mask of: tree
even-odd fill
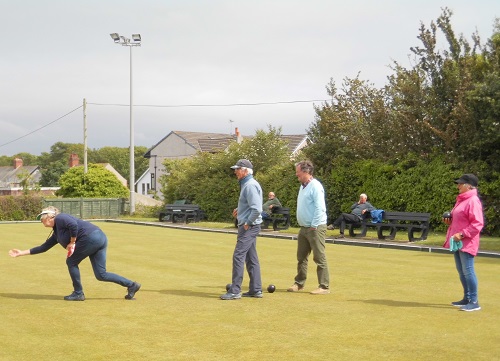
[[[109,163],[126,179],[130,179],[130,157],[129,148],[109,147],[102,147],[104,148],[90,150],[88,154],[88,161],[92,163]],[[144,158],[144,154],[147,152],[147,148],[143,146],[135,146],[134,159],[135,178],[136,180],[148,169],[149,165],[148,159]]]
[[[30,153],[21,152],[16,154],[12,156],[0,156],[0,166],[12,166],[15,158],[19,158],[23,160],[23,165],[38,165],[38,156],[30,154]]]
[[[68,170],[69,166],[69,158],[72,153],[76,153],[81,160],[83,157],[83,144],[77,144],[58,142],[51,146],[51,150],[50,153],[44,152],[39,156],[38,161],[41,170],[42,176],[40,183],[41,186],[48,187],[54,187],[59,185],[59,179],[62,174]]]
[[[383,91],[375,88],[366,81],[360,80],[359,76],[353,79],[345,78],[340,93],[337,89],[335,84],[332,80],[327,86],[327,93],[332,98],[332,102],[327,102],[320,107],[316,107],[316,122],[311,125],[308,132],[313,144],[304,150],[306,154],[316,166],[328,172],[334,159],[338,158],[355,159],[363,159],[378,156],[384,157],[387,150],[392,149],[391,144],[393,132],[387,132],[391,128],[390,119],[387,114]]]
[[[84,166],[79,166],[71,168],[61,176],[59,181],[61,188],[57,191],[56,195],[68,198],[75,197],[87,197],[91,198],[100,197],[123,198],[127,198],[129,193],[127,188],[118,180],[114,174],[103,167],[95,164],[88,164],[88,172],[84,175]]]

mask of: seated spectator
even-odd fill
[[[272,208],[275,207],[280,207],[282,206],[280,202],[273,192],[269,192],[268,196],[268,200],[264,203],[262,209],[263,209],[262,214],[262,218],[265,219],[269,219],[270,217],[270,213],[272,212]]]
[[[346,227],[346,224],[352,224],[361,222],[365,213],[370,212],[375,209],[367,200],[367,194],[361,194],[358,202],[353,204],[351,207],[351,213],[342,213],[332,224],[327,227],[328,229],[332,230],[338,227],[340,231],[338,238],[344,238],[344,231]]]

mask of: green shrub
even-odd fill
[[[24,194],[19,196],[0,196],[0,220],[5,221],[12,221],[33,220],[43,207],[42,198],[38,195]]]

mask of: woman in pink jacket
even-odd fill
[[[473,174],[464,174],[460,178],[455,180],[459,193],[456,199],[455,205],[451,213],[451,218],[443,218],[444,222],[449,225],[444,246],[450,248],[450,239],[452,236],[455,242],[462,243],[462,247],[457,251],[454,252],[455,263],[464,292],[463,300],[452,302],[452,305],[459,307],[463,311],[476,311],[481,309],[478,300],[478,283],[474,268],[474,258],[478,252],[480,239],[480,233],[484,225],[482,204],[477,194],[478,178]]]

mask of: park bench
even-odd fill
[[[205,214],[203,210],[197,205],[193,204],[177,204],[167,204],[163,212],[160,212],[159,217],[159,221],[163,221],[175,223],[182,223],[199,222],[205,218]]]
[[[274,231],[289,229],[290,225],[290,208],[284,207],[278,207],[274,206],[276,207],[271,208],[271,213],[269,218],[263,218],[262,229],[267,229],[271,223]]]
[[[388,239],[393,241],[399,229],[407,230],[409,242],[413,242],[426,239],[429,231],[430,223],[429,225],[431,213],[403,212],[392,212],[384,211],[382,221],[378,223],[372,223],[371,218],[367,217],[358,223],[348,224],[349,230],[349,235],[352,237],[365,237],[367,232],[368,228],[376,228],[378,239],[384,240]],[[355,228],[361,228],[359,233],[355,233]]]

